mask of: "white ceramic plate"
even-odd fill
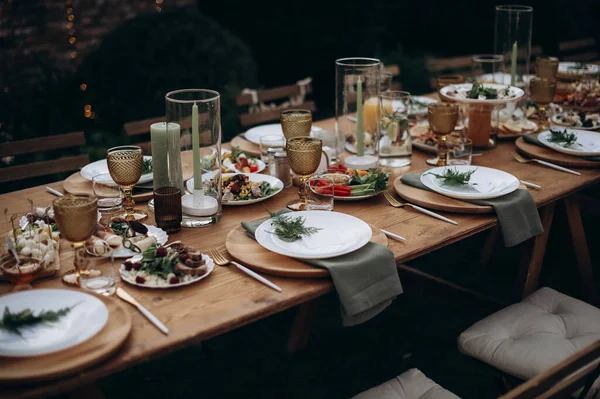
[[[151,225],[144,224],[148,229],[148,236],[154,236],[156,239],[158,244],[163,245],[168,241],[168,235],[165,231],[158,227]],[[121,246],[112,252],[104,255],[98,256],[106,258],[113,256],[115,258],[124,258],[131,257],[138,254],[130,249],[126,248],[121,245]],[[89,252],[88,252],[89,255],[94,255]]]
[[[283,136],[283,132],[280,123],[276,123],[272,124],[269,124],[257,126],[250,129],[243,135],[249,141],[255,144],[260,144],[260,138],[263,136],[270,135]],[[322,129],[314,125],[311,129],[311,131],[318,131]]]
[[[206,262],[207,267],[207,271],[204,275],[195,277],[188,281],[182,282],[175,284],[154,285],[137,283],[135,280],[135,277],[130,276],[126,270],[122,263],[119,270],[122,280],[132,285],[146,288],[157,289],[166,289],[179,287],[189,285],[197,282],[205,278],[213,272],[214,268],[214,263],[212,259],[207,254],[202,254],[203,258]],[[127,260],[134,262],[141,260],[142,256],[141,255],[137,255]]]
[[[63,308],[75,306],[70,312],[55,323],[40,325],[21,330],[23,337],[0,329],[0,356],[19,357],[36,356],[55,352],[69,348],[88,340],[102,330],[108,319],[109,311],[102,301],[95,297],[80,291],[56,289],[37,289],[8,294],[0,297],[0,307],[3,312],[6,306],[13,313],[30,308],[36,316],[43,310],[49,310],[56,311]]]
[[[291,243],[281,241],[273,232],[273,228],[269,219],[264,222],[257,228],[255,235],[257,242],[266,249],[282,255],[302,259],[324,259],[344,255],[359,249],[368,243],[372,235],[372,231],[368,224],[361,220],[352,216],[336,212],[310,211],[302,211],[286,214],[291,217],[305,217],[305,227],[315,227],[323,229],[308,237]]]
[[[451,166],[433,168],[422,174],[420,179],[423,184],[430,189],[438,193],[452,198],[463,199],[488,199],[500,197],[510,193],[517,189],[520,184],[519,180],[514,176],[501,170],[479,166],[463,165],[453,165]],[[476,171],[471,175],[470,184],[459,186],[451,186],[443,185],[444,182],[432,175],[435,174],[443,175],[446,168],[455,169],[461,172]]]
[[[108,167],[106,159],[103,159],[89,164],[83,167],[80,172],[81,176],[91,181],[93,177],[99,174],[104,174],[109,173]],[[153,180],[153,173],[149,173],[141,176],[138,183],[144,183],[149,182]],[[151,156],[144,156],[144,161],[153,159]]]
[[[269,175],[253,173],[252,174],[242,173],[247,176],[251,182],[260,182],[265,181],[271,184],[272,187],[279,190],[270,195],[265,197],[249,200],[227,201],[222,203],[223,205],[238,206],[252,204],[260,202],[279,194],[284,187],[283,182],[277,178]],[[193,178],[186,181],[186,187],[188,191],[193,192],[194,184]],[[209,172],[202,175],[204,180],[207,179],[211,179],[215,176],[215,172]],[[222,173],[222,179],[235,175],[235,173]]]
[[[579,65],[583,65],[581,63],[573,62],[560,62],[558,68],[558,73],[566,75],[579,75],[596,74],[600,73],[600,65],[582,63],[585,68],[577,69],[573,68]]]
[[[521,89],[513,86],[509,86],[509,93],[507,97],[502,99],[475,99],[463,98],[456,93],[465,93],[472,89],[472,83],[463,83],[465,84],[450,85],[445,87],[440,90],[441,95],[460,103],[475,103],[495,105],[503,104],[517,100],[524,96],[524,91]],[[506,89],[508,85],[490,84],[484,84],[484,87],[491,88],[501,91]]]
[[[438,100],[429,97],[419,96],[412,96],[411,99],[411,103],[409,109],[409,115],[417,115],[422,116],[427,115],[428,111],[428,106],[429,104],[438,102]]]
[[[363,195],[359,196],[334,196],[335,201],[342,201],[349,202],[358,201],[366,199],[371,198],[380,194],[383,191],[379,191],[377,192]]]
[[[581,126],[582,122],[578,119],[574,124],[567,123],[561,118],[569,113],[567,112],[563,112],[559,114],[554,114],[551,119],[553,123],[562,126],[575,128],[579,130],[596,130],[600,129],[600,117],[595,121],[595,125],[591,127],[585,127]]]
[[[538,135],[539,141],[546,146],[556,151],[570,155],[577,156],[595,156],[600,155],[600,133],[593,132],[582,130],[566,128],[569,133],[574,133],[578,136],[576,141],[579,145],[575,144],[567,148],[560,145],[549,141],[551,135],[550,131],[544,131]]]

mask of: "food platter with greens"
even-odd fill
[[[515,101],[521,98],[525,94],[523,90],[515,86],[495,84],[483,84],[475,82],[476,83],[469,83],[450,85],[440,89],[440,95],[448,100],[463,103],[474,103],[496,105],[503,104]]]
[[[591,132],[589,131],[566,128],[564,129],[552,129],[541,132],[538,136],[539,141],[546,146],[556,151],[570,155],[577,156],[595,156],[600,155],[600,133]]]

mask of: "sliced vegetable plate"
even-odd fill
[[[138,253],[121,245],[120,247],[106,254],[102,255],[95,255],[88,250],[87,249],[88,254],[92,255],[106,258],[110,257],[119,258],[123,258],[132,257]],[[158,227],[151,225],[144,224],[148,229],[147,236],[151,236],[155,238],[157,243],[161,245],[165,244],[168,240],[168,234],[162,229]]]
[[[91,163],[83,167],[80,172],[81,176],[86,179],[91,181],[93,177],[99,174],[105,174],[109,173],[108,167],[106,159],[102,159]],[[137,183],[145,183],[149,182],[153,180],[153,175],[150,168],[150,172],[143,174],[142,175]],[[152,160],[152,156],[144,156],[144,165],[151,165]]]
[[[349,170],[351,173],[351,179],[349,183],[346,187],[350,189],[350,195],[334,195],[334,199],[342,201],[357,201],[370,198],[376,196],[388,188],[389,173],[385,172],[377,172],[374,168],[367,171],[363,170]]]
[[[223,173],[221,177],[224,185],[227,179],[237,175],[246,176],[250,183],[267,183],[270,187],[269,191],[261,190],[264,195],[258,198],[247,199],[229,200],[221,202],[223,205],[236,206],[247,205],[261,202],[278,194],[284,187],[283,182],[275,177],[263,174],[229,173]],[[209,172],[202,175],[205,188],[205,190],[214,190],[214,178],[216,174],[215,172]],[[194,186],[193,178],[186,182],[186,187],[188,191],[193,192]]]
[[[550,141],[552,137],[552,132],[547,130],[542,132],[538,136],[539,141],[546,146],[556,151],[570,155],[583,157],[588,156],[595,156],[600,155],[600,133],[591,132],[589,131],[566,128],[559,130],[565,132],[568,134],[574,134],[576,139],[574,143],[566,147],[560,143]]]

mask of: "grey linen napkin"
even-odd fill
[[[526,135],[522,136],[525,142],[545,148],[550,148],[545,145],[539,141],[537,135]],[[577,158],[582,158],[586,160],[596,162],[600,162],[600,156],[588,156],[584,157],[574,157]],[[563,155],[567,155],[569,154],[565,154]]]
[[[362,248],[348,254],[333,258],[318,260],[298,260],[311,265],[324,268],[330,272],[335,288],[340,300],[343,326],[352,326],[365,322],[377,315],[389,305],[394,298],[403,292],[393,254],[390,250],[379,244],[369,242]],[[255,231],[265,219],[241,223],[250,237],[254,239]],[[284,210],[277,213],[286,213],[290,211]]]
[[[461,200],[463,201],[479,205],[489,206],[493,207],[497,215],[504,242],[506,247],[512,247],[544,231],[541,222],[538,211],[531,195],[527,190],[517,189],[511,193],[497,198],[485,200]],[[432,191],[420,182],[420,174],[406,174],[401,177],[402,183],[424,190]]]

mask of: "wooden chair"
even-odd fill
[[[593,62],[598,62],[600,59],[600,55],[596,39],[592,37],[569,41],[559,42],[559,49],[560,53],[559,57],[561,61]]]
[[[236,105],[240,107],[249,106],[249,112],[240,115],[240,122],[243,127],[248,127],[259,124],[272,121],[279,120],[281,110],[288,108],[308,109],[314,112],[316,109],[314,101],[305,101],[305,95],[312,93],[312,88],[309,78],[292,85],[288,85],[264,90],[252,90],[246,89],[240,95],[236,97]],[[273,104],[276,101],[285,101],[279,105]],[[267,102],[271,102],[271,105],[266,105]]]
[[[390,73],[392,77],[392,83],[391,90],[402,90],[402,87],[401,82],[397,81],[400,75],[400,69],[398,65],[396,64],[392,64],[384,67],[384,71]]]
[[[151,141],[149,141],[150,136],[150,126],[155,123],[165,122],[166,118],[167,117],[163,116],[162,117],[158,117],[125,123],[123,128],[127,136],[132,138],[133,142],[132,144],[140,147],[145,155],[151,155]],[[191,125],[191,118],[189,118],[181,124],[181,129],[189,128]],[[189,141],[190,139],[187,135],[182,140],[182,145],[184,144],[184,140]]]
[[[562,398],[567,397],[580,389],[582,389],[577,398],[585,398],[600,373],[600,365],[597,364],[600,359],[600,341],[597,341],[543,373],[527,381],[498,399],[505,399]]]
[[[20,180],[29,178],[45,176],[58,173],[72,171],[76,170],[90,162],[88,154],[79,154],[81,155],[68,156],[46,161],[33,162],[25,164],[5,167],[0,169],[0,183]],[[39,153],[62,149],[85,146],[86,142],[83,131],[64,134],[37,138],[10,142],[0,144],[0,158]]]

